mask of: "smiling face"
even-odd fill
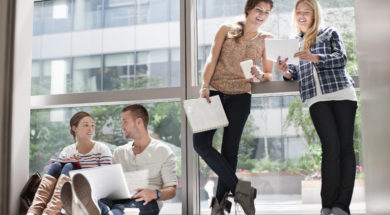
[[[260,2],[253,8],[246,12],[248,13],[247,18],[246,16],[247,21],[251,22],[259,26],[263,24],[268,18],[272,9],[270,4],[262,1],[263,2]]]
[[[95,133],[95,123],[92,117],[86,116],[87,117],[83,117],[79,122],[77,126],[72,126],[72,130],[74,131],[76,138],[78,141],[83,140],[91,140]]]
[[[314,21],[314,10],[306,3],[302,2],[298,4],[296,8],[295,20],[297,24],[302,32],[305,32],[313,25]]]
[[[139,118],[136,120],[132,117],[131,111],[124,111],[122,115],[122,125],[121,127],[124,133],[126,139],[133,139],[137,138],[138,130],[139,129],[137,126],[137,120],[139,121],[141,119]]]

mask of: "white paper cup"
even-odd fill
[[[240,62],[240,65],[242,70],[244,74],[246,79],[254,78],[253,77],[253,76],[250,71],[251,71],[251,67],[253,66],[253,60],[248,60]]]
[[[124,214],[127,215],[138,215],[139,213],[139,209],[137,208],[125,208],[124,210]]]

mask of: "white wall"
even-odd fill
[[[30,123],[30,109],[31,75],[31,59],[32,55],[31,51],[32,43],[32,37],[33,1],[18,0],[16,7],[15,40],[14,49],[14,60],[13,81],[12,122],[11,126],[12,131],[11,136],[12,153],[11,158],[11,187],[9,196],[10,196],[10,214],[17,214],[19,203],[19,195],[28,177],[29,157],[29,145]]]

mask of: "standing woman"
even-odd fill
[[[353,86],[353,81],[345,69],[347,59],[344,44],[338,32],[330,27],[320,28],[320,6],[317,0],[297,0],[294,11],[294,20],[298,35],[301,41],[301,51],[296,53],[293,57],[298,57],[300,61],[298,66],[287,65],[285,61],[277,63],[277,67],[286,80],[298,80],[300,93],[302,101],[308,101],[309,109],[312,120],[322,145],[322,186],[321,190],[322,206],[321,215],[346,215],[350,214],[349,206],[351,201],[355,178],[356,164],[353,143],[354,123],[357,106],[357,100],[355,90]]]
[[[227,117],[229,122],[228,126],[224,128],[221,153],[212,147],[212,140],[216,130],[212,130],[194,134],[193,138],[194,148],[207,164],[218,176],[218,183],[216,197],[213,197],[211,204],[212,209],[211,214],[223,214],[224,209],[230,212],[230,202],[227,201],[227,195],[231,192],[234,196],[234,201],[239,203],[246,214],[251,215],[255,214],[254,200],[257,193],[256,189],[252,187],[250,182],[239,180],[236,175],[237,159],[241,136],[247,119],[250,113],[251,99],[251,83],[253,79],[246,79],[243,72],[240,67],[240,62],[247,60],[252,60],[254,65],[258,64],[262,59],[262,71],[256,66],[251,67],[251,72],[255,77],[261,81],[268,81],[272,79],[272,61],[266,60],[264,39],[272,36],[262,32],[258,29],[268,18],[273,6],[273,0],[247,0],[245,7],[245,17],[242,21],[221,25],[217,32],[211,48],[210,54],[205,65],[203,76],[203,83],[200,92],[200,96],[210,102],[209,96],[219,95]]]
[[[56,162],[51,165],[48,171],[43,177],[34,197],[32,204],[28,210],[27,215],[39,215],[44,214],[51,215],[55,215],[59,214],[63,205],[67,214],[72,214],[71,205],[71,189],[70,182],[69,171],[79,168],[76,165],[70,162],[66,163],[67,160],[78,160],[81,168],[90,168],[105,165],[110,165],[112,162],[112,154],[109,148],[102,143],[92,141],[95,131],[95,125],[94,120],[91,115],[85,112],[78,112],[70,119],[70,132],[72,135],[75,143],[64,148],[61,152],[59,158],[62,162]],[[64,190],[68,194],[64,195]]]

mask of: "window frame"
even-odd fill
[[[41,95],[31,96],[30,110],[39,109],[67,107],[122,104],[132,102],[146,103],[151,102],[177,100],[181,102],[186,99],[190,99],[199,97],[199,89],[197,77],[198,70],[197,66],[198,58],[197,19],[197,0],[180,0],[180,82],[180,86],[176,87],[141,89],[137,89],[114,91],[106,91],[49,95]],[[181,130],[182,176],[182,214],[200,214],[199,177],[197,171],[189,171],[187,170],[198,169],[198,156],[193,149],[192,136],[191,130],[187,123],[183,108],[181,108]],[[298,83],[294,81],[290,82],[280,81],[273,81],[265,83],[256,83],[252,85],[252,93],[264,95],[296,95],[298,92]],[[355,87],[359,89],[359,77],[354,75]],[[103,16],[102,27],[105,28],[104,18]],[[104,60],[102,56],[102,64]],[[20,174],[25,175],[26,173]]]

